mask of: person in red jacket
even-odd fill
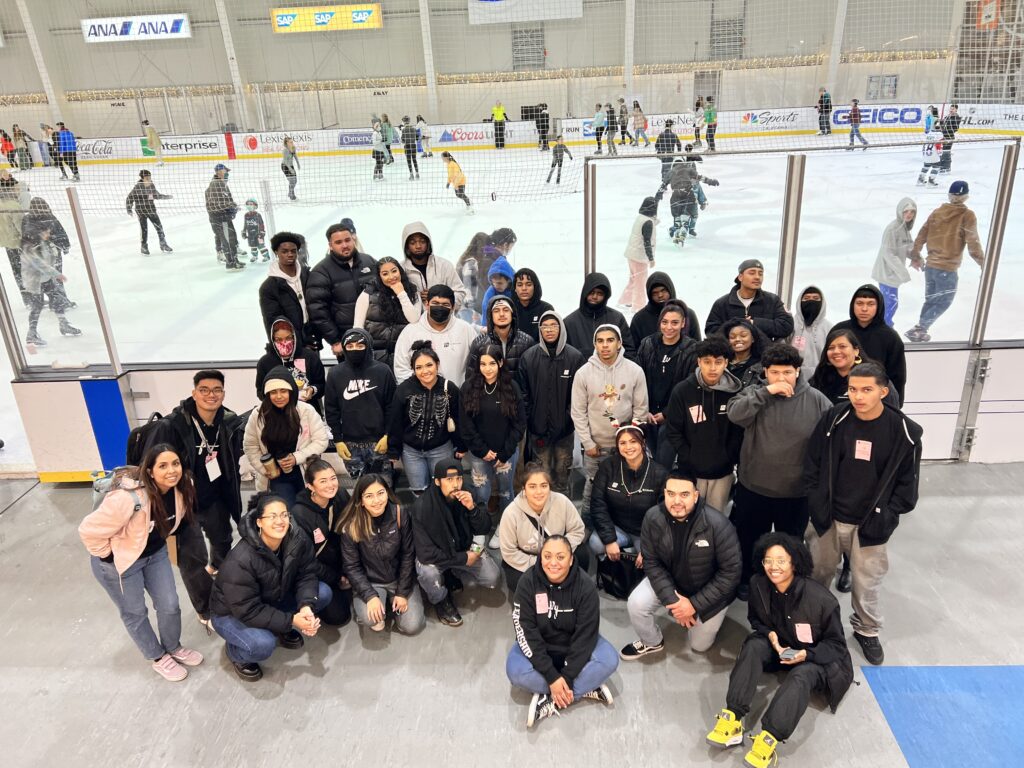
[[[856,99],[852,99],[849,112],[850,138],[848,150],[854,149],[854,138],[858,139],[862,143],[862,148],[866,150],[868,143],[860,133],[861,115],[859,108],[859,101]]]

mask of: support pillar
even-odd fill
[[[426,117],[427,123],[437,123],[442,122],[439,112],[439,104],[434,60],[433,53],[428,0],[419,0],[419,13],[427,90],[428,106],[428,113]]]
[[[61,109],[52,81],[50,77],[28,9],[27,0],[15,0],[20,16],[39,74],[50,108],[51,122],[55,124],[62,120]]]
[[[215,5],[224,43],[227,60],[238,107],[238,116],[241,124],[239,128],[243,130],[249,130],[251,126],[248,113],[247,96],[245,92],[238,65],[227,12],[225,5],[225,0],[214,0]]]

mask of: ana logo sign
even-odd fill
[[[282,28],[290,28],[297,18],[297,14],[293,13],[287,13],[285,14],[277,14],[275,17],[276,26]]]
[[[314,22],[315,26],[320,27],[327,26],[335,15],[335,12],[331,11],[331,12],[314,13]]]
[[[151,39],[174,39],[192,37],[187,14],[169,14],[163,15],[120,17],[95,19],[85,19],[80,22],[86,43],[94,43],[120,41],[137,41]]]
[[[922,108],[916,107],[883,106],[885,107],[864,107],[860,109],[862,125],[902,125],[917,126],[921,124],[923,115]],[[832,120],[835,125],[849,125],[849,108],[844,107],[834,110]]]

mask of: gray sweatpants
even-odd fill
[[[644,578],[628,597],[627,606],[631,624],[642,642],[648,646],[656,646],[662,643],[663,635],[654,618],[657,613],[668,610],[661,604],[648,578]],[[695,625],[688,629],[691,649],[696,652],[706,652],[713,644],[726,616],[727,611],[723,609],[705,623],[699,619]]]
[[[859,544],[857,525],[835,522],[823,535],[812,538],[809,543],[814,564],[813,579],[826,587],[830,587],[842,555],[847,554],[850,560],[852,583],[852,604],[851,625],[856,633],[870,637],[878,637],[884,621],[879,607],[879,594],[882,581],[889,568],[886,545],[863,547]]]

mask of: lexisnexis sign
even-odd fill
[[[381,6],[378,2],[370,4],[272,8],[270,12],[273,33],[283,33],[376,29],[383,28]]]
[[[90,43],[143,41],[153,39],[168,39],[191,38],[191,31],[187,13],[158,15],[114,17],[81,20],[81,28],[86,42]]]

